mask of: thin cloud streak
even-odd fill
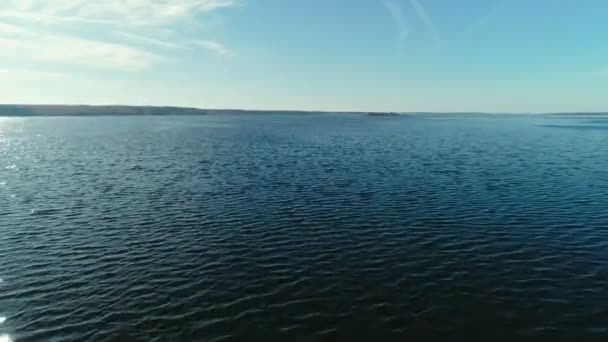
[[[146,45],[150,45],[166,49],[175,50],[179,50],[188,48],[183,45],[162,40],[131,33],[119,31],[116,31],[115,34],[120,37],[127,39],[127,40],[142,43]]]
[[[227,48],[222,44],[218,42],[210,40],[202,40],[198,41],[195,41],[193,44],[206,50],[210,52],[223,59],[230,59],[236,57],[236,53],[233,51]]]
[[[45,0],[2,0],[0,4],[0,64],[24,63],[39,66],[50,64],[56,66],[76,66],[81,68],[110,70],[117,72],[136,72],[145,70],[171,58],[181,58],[176,54],[172,54],[170,50],[192,50],[202,48],[221,58],[227,59],[237,56],[235,52],[225,47],[222,43],[209,40],[195,41],[178,37],[179,33],[171,34],[176,37],[175,41],[162,40],[155,37],[166,37],[166,31],[180,32],[184,30],[192,30],[191,24],[199,20],[201,15],[240,4],[240,0],[106,0],[102,1],[76,0],[49,1]]]
[[[63,65],[80,66],[101,69],[110,69],[124,71],[139,71],[149,67],[162,59],[160,56],[138,48],[119,44],[55,34],[33,31],[25,31],[19,36],[0,36],[0,57],[5,60],[21,61],[25,58],[35,62],[49,62]]]
[[[396,27],[399,39],[403,41],[407,40],[409,33],[409,29],[408,29],[403,9],[400,5],[391,0],[387,0],[383,2],[388,12]]]
[[[409,0],[417,15],[421,20],[424,24],[427,30],[431,34],[434,43],[436,47],[441,46],[442,42],[438,32],[435,27],[432,18],[421,3],[417,0]]]
[[[484,15],[467,28],[465,30],[463,34],[463,38],[467,38],[473,36],[496,18],[500,14],[506,9],[510,2],[509,0],[497,0],[493,5],[491,9]]]
[[[10,18],[39,23],[49,24],[64,23],[80,23],[99,24],[108,25],[121,23],[119,21],[113,20],[107,20],[73,16],[69,16],[55,15],[46,13],[28,12],[22,12],[11,10],[0,10],[0,18]]]
[[[22,0],[18,1],[10,1],[0,4],[0,17],[11,17],[26,20],[49,23],[70,21],[103,24],[158,25],[162,25],[173,22],[180,22],[195,17],[200,14],[235,6],[239,4],[238,0],[187,0],[175,1],[153,0],[134,0],[130,1],[118,0],[93,1],[87,0],[55,1],[41,0]]]
[[[20,79],[29,78],[27,79],[37,80],[42,78],[47,79],[59,81],[60,80],[68,80],[73,79],[71,75],[64,73],[45,71],[26,69],[14,69],[0,68],[0,75],[5,79],[13,78]]]
[[[27,32],[28,31],[18,26],[10,24],[0,22],[0,36],[3,35],[7,36],[12,35],[21,35]]]

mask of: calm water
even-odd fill
[[[496,117],[405,117],[244,115],[195,117],[0,118],[0,341],[303,341],[404,340],[410,337],[456,341],[482,336],[608,338],[608,120],[598,118]]]

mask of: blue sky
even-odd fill
[[[0,4],[0,103],[59,103],[173,105],[220,108],[350,110],[534,112],[561,111],[608,111],[608,1],[597,0],[306,0],[3,0]]]

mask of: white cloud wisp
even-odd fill
[[[416,13],[425,26],[427,30],[431,35],[434,43],[436,47],[440,46],[442,42],[439,34],[435,27],[434,23],[430,15],[422,4],[417,0],[409,0]]]
[[[101,1],[79,0],[8,0],[0,4],[0,17],[11,17],[29,20],[56,22],[65,21],[77,21],[99,23],[105,23],[163,25],[171,22],[180,21],[219,9],[237,5],[237,0],[132,0],[128,1],[120,0],[107,0]]]
[[[0,62],[4,67],[15,65],[17,69],[24,65],[39,67],[44,72],[46,66],[75,67],[121,72],[136,72],[148,69],[170,58],[180,58],[175,54],[171,55],[169,50],[191,50],[197,48],[212,52],[216,56],[225,60],[237,55],[219,42],[208,40],[199,40],[180,32],[193,30],[188,25],[217,10],[238,5],[238,0],[108,0],[101,1],[79,0],[5,0],[0,3]]]
[[[403,9],[400,5],[391,0],[385,0],[384,4],[389,13],[390,16],[396,26],[398,34],[400,41],[406,41],[409,35],[409,30],[407,26]]]
[[[212,53],[221,58],[225,59],[229,59],[235,57],[236,53],[231,50],[227,48],[222,44],[218,42],[210,40],[203,40],[194,42],[195,45],[200,47]]]

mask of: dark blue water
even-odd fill
[[[463,341],[478,337],[529,337],[608,338],[608,120],[587,118],[438,116],[408,117],[240,115],[195,117],[0,118],[0,341],[403,341],[408,339]]]

